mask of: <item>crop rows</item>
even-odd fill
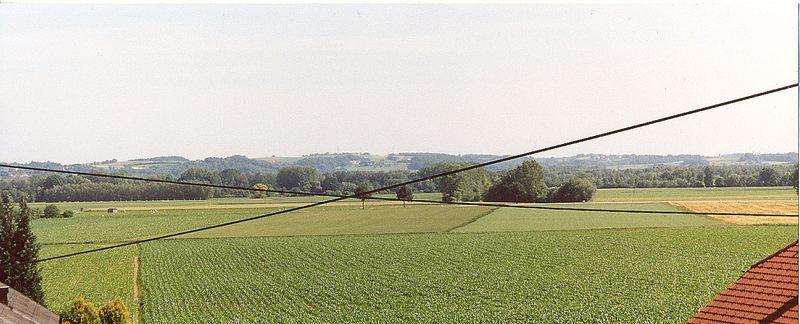
[[[474,222],[454,230],[458,232],[484,232],[565,230],[609,228],[660,227],[693,226],[710,226],[723,224],[699,215],[618,213],[567,211],[524,209],[500,208],[490,214],[481,218]],[[660,203],[594,203],[588,204],[552,205],[558,207],[583,208],[618,209],[661,211],[679,211],[679,209],[669,205]]]
[[[50,309],[58,312],[66,309],[75,296],[84,296],[91,301],[97,304],[110,300],[117,296],[122,297],[129,307],[134,307],[133,302],[133,261],[136,247],[132,246],[98,253],[83,255],[41,263],[43,278],[42,285],[45,292],[45,302]],[[48,257],[86,250],[98,247],[98,245],[76,244],[69,245],[44,245],[40,252],[40,257]]]
[[[574,321],[657,322],[683,322],[753,263],[798,238],[795,226],[716,226],[659,229],[404,235],[203,239],[172,240],[143,245],[141,253],[141,278],[143,297],[143,320],[147,323],[197,322],[231,322],[237,318],[243,323],[301,321],[327,322],[408,321],[536,321],[553,322],[568,318]]]

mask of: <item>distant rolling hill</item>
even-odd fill
[[[287,166],[307,166],[326,172],[345,170],[352,171],[373,171],[416,170],[434,164],[444,162],[466,162],[481,163],[505,157],[500,155],[478,154],[455,155],[440,153],[393,153],[385,156],[366,153],[326,153],[312,154],[299,157],[273,157],[250,158],[238,155],[223,158],[211,157],[200,160],[191,160],[178,156],[167,156],[133,159],[126,161],[109,160],[97,162],[64,165],[54,162],[31,162],[24,165],[52,168],[65,168],[78,171],[125,171],[130,174],[137,175],[171,174],[177,177],[189,168],[201,168],[217,171],[231,168],[247,172],[276,172],[281,168]],[[656,165],[676,166],[729,165],[764,165],[788,163],[798,163],[797,153],[786,153],[764,154],[738,153],[715,156],[689,155],[631,155],[582,154],[566,157],[535,158],[544,168],[566,167],[589,168],[628,169],[644,168]],[[493,165],[488,169],[499,170],[512,168],[531,158],[525,158]],[[29,173],[29,171],[0,169],[0,177]]]

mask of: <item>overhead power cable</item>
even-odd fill
[[[367,195],[378,192],[453,174],[491,165],[576,144],[647,126],[729,105],[735,103],[790,89],[799,86],[795,83],[789,85],[757,93],[731,100],[645,122],[598,134],[543,148],[519,154],[442,173],[371,190],[362,193],[345,196],[288,209],[242,219],[159,236],[151,238],[131,241],[114,245],[103,247],[46,258],[40,259],[33,262],[42,262],[112,249],[179,236],[246,222],[327,204],[351,198],[357,198],[361,195]]]
[[[664,211],[624,209],[581,208],[544,206],[478,202],[443,201],[422,199],[405,199],[386,197],[361,196],[357,194],[356,199],[364,199],[386,201],[398,201],[417,202],[435,204],[444,204],[474,206],[550,210],[559,211],[604,212],[655,214],[675,214],[698,215],[727,216],[799,216],[795,214],[757,213],[711,212],[675,211]],[[265,189],[203,183],[156,179],[119,175],[86,172],[11,165],[0,163],[0,167],[15,168],[35,171],[61,173],[77,175],[152,182],[226,189],[273,193],[290,194],[308,196],[317,196],[341,198],[350,198],[350,196],[344,195],[285,190]]]

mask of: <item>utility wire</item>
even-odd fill
[[[593,212],[609,212],[655,214],[675,214],[698,215],[729,216],[799,216],[796,214],[778,214],[711,212],[671,211],[661,211],[626,209],[579,208],[523,205],[479,202],[470,202],[444,201],[420,199],[406,199],[383,197],[362,196],[358,195],[354,198],[387,201],[398,201],[417,202],[435,204],[444,204],[488,207],[511,208],[576,211]],[[289,194],[308,196],[317,196],[341,198],[350,198],[350,196],[325,193],[318,193],[297,191],[266,189],[261,189],[255,188],[180,181],[156,179],[118,175],[64,170],[50,169],[45,168],[0,164],[0,167],[15,168],[36,171],[61,173],[79,175],[131,180],[193,186],[261,192]]]
[[[696,109],[641,123],[626,127],[606,132],[527,152],[446,172],[396,184],[367,191],[362,193],[345,196],[275,212],[242,219],[159,236],[151,238],[126,242],[114,245],[77,252],[37,260],[33,262],[41,262],[69,257],[112,249],[130,245],[144,243],[212,229],[250,221],[323,205],[351,198],[358,198],[363,195],[367,195],[378,192],[453,174],[504,162],[526,156],[556,149],[604,137],[623,132],[666,121],[690,115],[773,93],[797,87],[798,83],[789,85],[758,93]]]

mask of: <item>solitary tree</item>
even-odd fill
[[[365,200],[370,197],[371,197],[371,194],[363,194],[366,192],[372,189],[366,184],[359,184],[356,189],[355,191],[356,197],[359,197],[362,201],[362,209],[365,209]]]
[[[396,196],[397,198],[402,200],[403,202],[404,209],[406,205],[406,201],[412,200],[413,198],[413,193],[411,189],[407,186],[402,186],[396,190]]]

